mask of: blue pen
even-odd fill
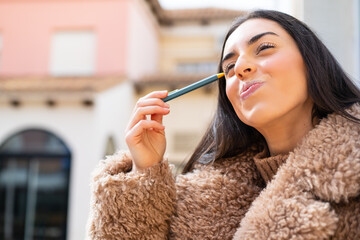
[[[208,84],[217,80],[223,77],[224,75],[224,73],[219,73],[206,78],[180,89],[176,89],[176,90],[170,92],[167,97],[163,98],[162,100],[165,102],[169,101],[182,95],[197,89]]]

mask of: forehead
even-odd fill
[[[258,34],[266,32],[273,32],[277,34],[281,38],[287,38],[287,39],[291,38],[287,32],[277,23],[273,21],[266,19],[250,19],[241,24],[229,37],[226,42],[224,50],[224,53],[228,52],[237,45],[242,45],[246,44],[252,37]]]

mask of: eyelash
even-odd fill
[[[267,42],[263,42],[265,43],[260,44],[256,50],[256,54],[258,54],[262,51],[269,48],[274,48],[275,46],[275,44]]]
[[[232,62],[228,64],[227,64],[223,70],[224,70],[225,75],[227,75],[229,73],[230,69],[231,66],[232,68],[235,64]]]

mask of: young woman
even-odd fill
[[[169,113],[169,105],[160,100],[168,95],[166,91],[152,92],[138,101],[126,132],[126,140],[131,153],[121,152],[102,161],[94,173],[93,194],[88,229],[90,239],[360,239],[360,92],[347,76],[327,49],[308,27],[291,16],[275,11],[255,11],[245,17],[236,20],[225,38],[219,68],[226,76],[219,81],[219,95],[217,111],[209,128],[182,173],[174,180],[167,161],[163,159],[166,143],[162,118]]]

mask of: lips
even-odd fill
[[[246,82],[243,86],[240,94],[240,98],[243,100],[245,100],[258,90],[264,83],[264,82],[255,80],[255,81]]]

